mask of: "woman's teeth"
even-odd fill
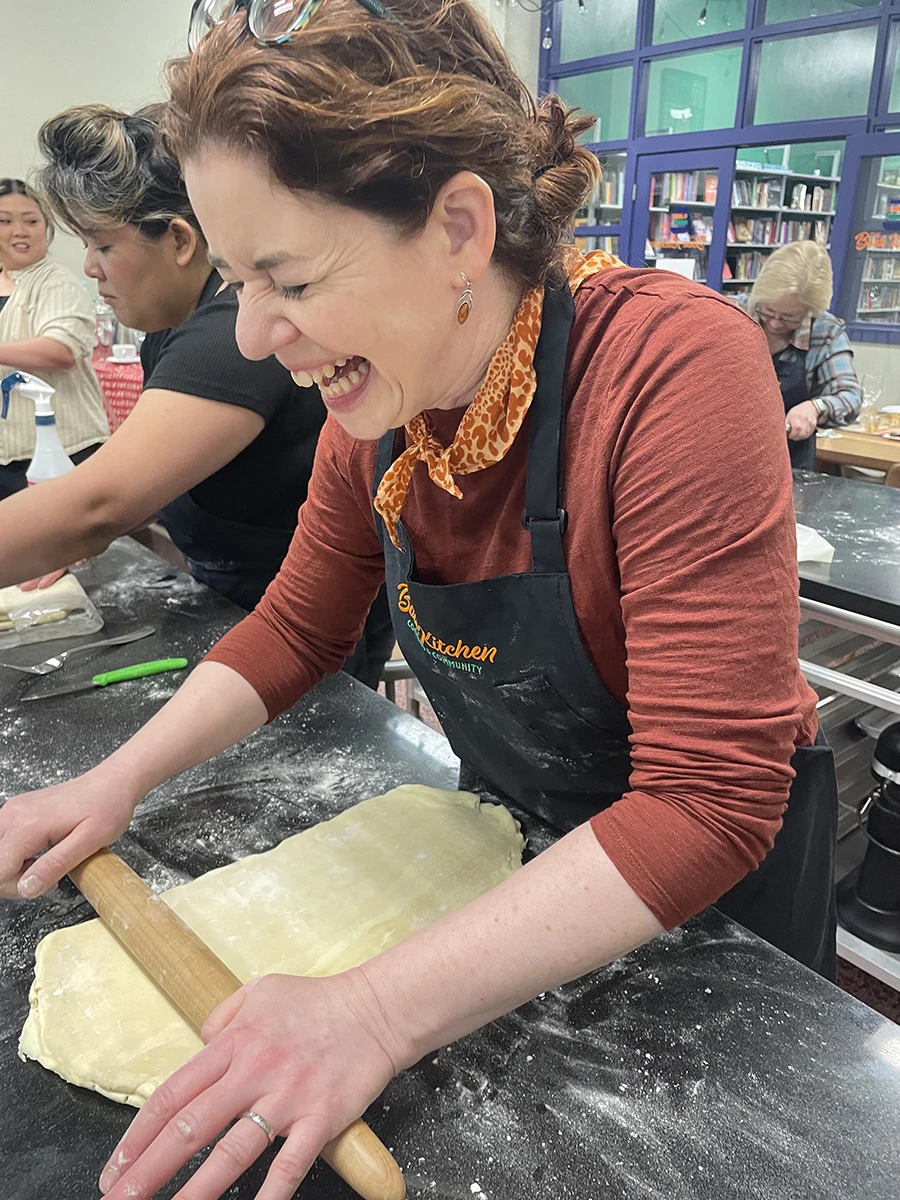
[[[302,371],[292,373],[295,381],[300,387],[310,387],[314,383],[320,387],[332,378],[339,368],[347,364],[348,358],[339,358],[333,362],[325,365],[320,369],[311,373]]]
[[[338,379],[334,379],[335,374],[351,360],[347,358],[340,358],[312,373],[300,371],[291,373],[294,381],[299,387],[310,387],[315,383],[326,398],[339,396],[349,393],[363,381],[369,373],[370,365],[367,360],[361,358],[352,370]]]

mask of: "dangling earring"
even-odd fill
[[[457,320],[459,325],[463,325],[468,320],[474,301],[471,283],[463,272],[460,272],[465,288],[458,302],[457,315]]]

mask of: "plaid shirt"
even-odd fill
[[[828,312],[815,320],[808,318],[793,335],[789,347],[805,354],[806,360],[807,383],[811,390],[811,398],[822,398],[827,406],[827,416],[820,423],[824,428],[854,423],[859,416],[862,399],[860,386],[853,364],[853,355],[843,321]]]

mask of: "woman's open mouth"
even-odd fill
[[[347,359],[340,358],[311,373],[300,371],[291,372],[297,386],[308,387],[317,384],[326,406],[335,411],[346,411],[354,407],[368,381],[370,370],[370,362],[360,356],[353,356]]]

